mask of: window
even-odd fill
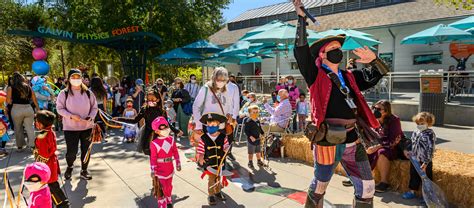
[[[294,71],[292,70],[298,70],[299,72],[299,68],[297,62],[292,62],[294,61],[290,62],[290,68],[291,66],[290,70]]]
[[[432,64],[442,64],[442,60],[443,56],[442,52],[434,52],[436,53],[432,53],[418,54],[413,56],[413,65],[417,65]]]

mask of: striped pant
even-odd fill
[[[314,177],[309,189],[309,197],[316,202],[320,200],[324,195],[333,173],[339,162],[340,162],[350,178],[355,188],[355,200],[366,200],[371,201],[374,195],[375,189],[375,183],[371,171],[371,169],[366,152],[362,144],[350,143],[348,144],[341,144],[334,146],[323,146],[315,145],[313,149],[313,156],[315,163]]]

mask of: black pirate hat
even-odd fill
[[[227,121],[227,118],[224,116],[220,114],[216,113],[205,113],[207,114],[203,114],[200,120],[201,123],[205,124],[209,121],[218,121],[219,123],[223,123]]]
[[[322,47],[326,44],[333,41],[337,41],[340,42],[341,46],[342,46],[344,42],[346,37],[345,34],[339,34],[341,35],[333,36],[327,36],[314,42],[310,47],[311,53],[315,58],[319,57],[319,52]]]

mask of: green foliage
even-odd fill
[[[33,60],[31,56],[32,45],[31,39],[6,35],[6,31],[10,29],[25,29],[34,30],[41,25],[73,32],[92,33],[107,32],[117,28],[139,25],[144,31],[155,33],[163,39],[163,46],[148,51],[148,65],[165,74],[167,69],[176,72],[175,77],[179,70],[168,67],[162,67],[155,63],[152,58],[169,50],[205,38],[214,33],[222,26],[223,20],[221,9],[226,7],[230,0],[146,0],[85,0],[81,1],[73,0],[65,0],[63,4],[48,5],[40,1],[23,5],[11,0],[0,0],[0,70],[4,68],[7,74],[11,73],[16,70],[29,71]],[[67,69],[86,64],[104,76],[106,63],[111,63],[115,66],[120,66],[120,57],[115,51],[95,45],[83,44],[75,44],[67,42],[48,39],[45,48],[48,53],[48,62],[52,67],[51,75],[56,76],[62,75],[62,66],[59,47],[64,49],[64,63]],[[119,67],[115,67],[115,71],[121,71]],[[200,76],[200,72],[195,74]]]
[[[474,6],[474,0],[433,0],[438,4],[442,4],[450,7],[454,7],[457,9],[472,10]]]

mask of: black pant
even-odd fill
[[[88,164],[90,160],[89,160],[85,163],[83,162],[90,144],[91,144],[91,141],[89,140],[91,136],[92,129],[87,129],[89,130],[77,131],[64,131],[64,133],[67,149],[66,155],[66,159],[68,167],[72,167],[76,158],[76,154],[77,156],[79,142],[80,142],[81,154],[81,164],[82,170],[87,170]]]
[[[68,207],[69,207],[69,203],[68,199],[61,188],[60,187],[59,183],[56,181],[57,182],[49,183],[48,185],[50,189],[52,201],[55,205],[57,208]]]
[[[409,188],[412,190],[418,190],[421,184],[422,184],[422,180],[418,173],[414,167],[413,164],[410,164],[410,173]],[[432,168],[432,162],[431,162],[427,165],[426,170],[426,174],[431,181],[433,177]],[[421,162],[420,163],[421,165]]]
[[[0,148],[1,146],[1,148],[5,148],[7,142],[6,141],[2,141],[1,144]]]

